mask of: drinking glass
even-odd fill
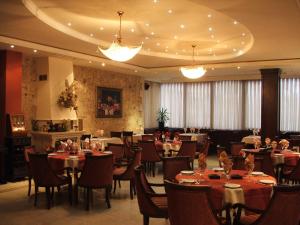
[[[205,172],[207,166],[206,162],[201,162],[203,163],[200,163],[198,167],[199,171],[200,179],[199,178],[198,182],[203,181],[204,181],[203,176]]]
[[[248,176],[250,176],[254,169],[254,164],[250,163],[251,164],[247,164],[246,163],[245,168],[247,172]]]
[[[187,128],[184,128],[184,133],[188,132],[187,131]]]
[[[227,180],[228,179],[229,181],[230,177],[229,175],[232,169],[233,162],[232,164],[232,162],[230,163],[225,163],[223,167],[224,168],[224,172],[226,176]]]

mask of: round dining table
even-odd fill
[[[194,173],[189,175],[180,173],[176,176],[176,180],[180,183],[187,185],[207,185],[211,187],[211,191],[209,196],[212,206],[216,210],[222,210],[223,206],[227,204],[234,204],[239,203],[244,204],[249,207],[264,210],[267,206],[272,194],[272,186],[277,183],[275,178],[262,173],[255,175],[248,175],[246,171],[242,170],[232,170],[229,179],[221,172],[217,172],[213,170],[206,170],[202,177],[197,169]]]

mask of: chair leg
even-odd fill
[[[69,202],[71,206],[73,203],[73,199],[72,194],[73,192],[72,183],[71,181],[68,185],[68,188]]]
[[[51,187],[51,193],[50,198],[52,203],[53,203],[54,193],[54,187]]]
[[[46,192],[47,204],[47,208],[50,209],[51,205],[51,200],[50,187],[46,187],[45,190],[46,188]]]
[[[144,215],[143,218],[143,225],[149,225],[149,216]]]
[[[31,192],[31,182],[32,178],[30,177],[28,177],[28,196],[30,196]]]
[[[90,188],[86,188],[86,209],[88,212],[89,208],[90,194]]]
[[[135,179],[132,180],[133,192],[135,196],[136,194],[136,188]]]
[[[119,188],[121,188],[121,184],[120,180],[118,180]]]
[[[130,180],[130,197],[132,201],[133,197],[133,191],[132,188],[133,190],[132,180]]]
[[[74,189],[74,198],[75,204],[78,204],[78,185],[76,182]]]
[[[155,170],[156,166],[154,165],[156,165],[154,161],[152,164],[152,173],[154,178],[155,176]]]
[[[106,203],[108,208],[111,208],[110,199],[111,186],[107,187],[106,187],[105,191]]]
[[[37,202],[38,192],[38,187],[35,183],[35,193],[34,206],[37,206]]]
[[[115,193],[116,189],[116,182],[117,182],[115,178],[114,180],[114,186],[113,193]]]

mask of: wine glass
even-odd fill
[[[204,181],[203,176],[205,172],[207,166],[206,162],[199,163],[199,166],[198,166],[200,178],[198,181],[198,183],[202,181]]]
[[[188,132],[187,131],[187,128],[184,128],[184,133]]]
[[[232,169],[233,163],[231,162],[227,162],[229,163],[224,163],[223,168],[224,168],[224,172],[226,176],[226,177],[229,181],[230,176],[229,175]]]
[[[254,164],[252,163],[247,163],[245,166],[245,168],[247,172],[248,176],[250,176],[254,169]]]

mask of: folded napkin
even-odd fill
[[[241,175],[237,174],[231,174],[230,178],[231,176],[231,179],[243,179],[243,177]]]
[[[209,179],[220,179],[220,175],[216,174],[210,174],[208,175]]]

